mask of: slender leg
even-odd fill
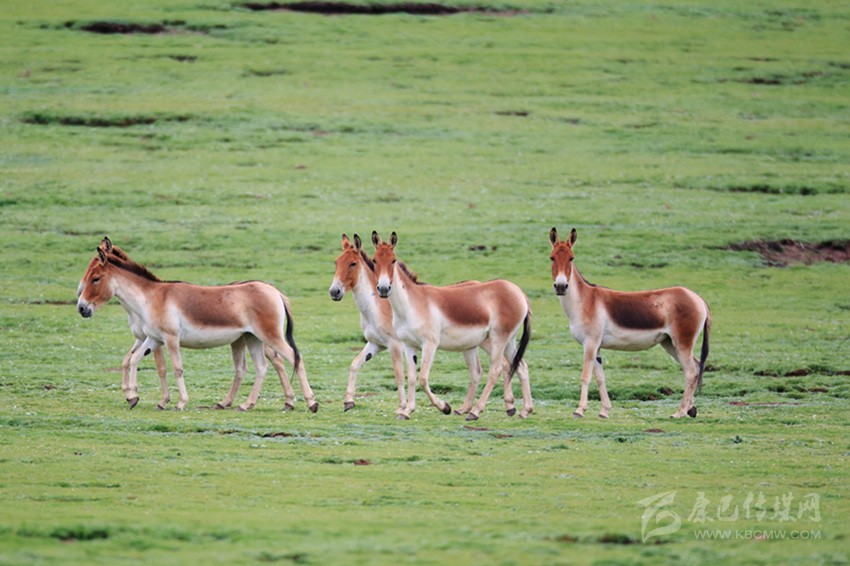
[[[584,353],[583,366],[581,376],[581,386],[580,401],[578,406],[574,413],[574,417],[583,417],[588,405],[588,393],[589,383],[592,376],[593,367],[595,362],[596,353],[599,349],[597,345],[588,340],[584,344]]]
[[[129,369],[131,357],[140,347],[143,342],[143,339],[137,338],[134,344],[125,356],[122,362],[122,390],[125,394],[125,399],[129,388]]]
[[[509,359],[512,359],[513,353],[510,358],[506,357],[505,358],[502,365],[503,368],[504,380],[503,388],[504,392],[504,399],[508,416],[514,416],[516,413],[514,391],[513,393],[512,377],[510,374],[510,363]]]
[[[523,401],[523,408],[519,414],[519,418],[527,418],[533,411],[533,402],[531,394],[529,374],[527,363],[523,360],[519,364],[517,368],[517,372],[520,382]],[[503,365],[505,374],[505,389],[510,389],[511,401],[513,401],[513,393],[509,378],[510,362],[516,356],[516,346],[515,341],[511,340],[506,347],[506,354]],[[509,408],[508,415],[512,417],[514,413]],[[508,402],[506,396],[506,403]]]
[[[498,340],[491,337],[491,343],[490,358],[491,362],[488,374],[487,382],[477,402],[473,408],[469,413],[466,420],[477,420],[482,412],[501,372],[502,372],[505,361],[505,353],[507,344],[505,340]]]
[[[143,357],[160,347],[162,344],[147,336],[138,349],[132,352],[127,367],[127,388],[125,392],[125,397],[129,404],[131,409],[135,407],[139,400],[138,393],[137,377],[138,365]]]
[[[179,343],[179,338],[176,336],[167,336],[165,340],[165,344],[171,359],[172,366],[179,394],[179,401],[175,408],[182,411],[188,403],[188,396],[185,385],[184,378],[184,372],[182,364],[182,360]]]
[[[428,382],[430,369],[435,357],[437,346],[435,342],[426,342],[422,348],[422,357],[419,375],[420,386],[422,387],[426,395],[434,406],[447,415],[451,413],[451,409],[450,405],[435,395],[431,390]]]
[[[695,418],[697,413],[695,405],[694,399],[698,378],[698,363],[693,356],[693,342],[696,338],[694,336],[694,340],[687,344],[680,343],[675,343],[669,338],[661,343],[663,347],[680,365],[683,371],[685,379],[685,386],[682,399],[679,408],[670,418],[681,418],[687,415]]]
[[[246,346],[243,338],[241,337],[231,344],[231,351],[234,368],[234,378],[231,386],[225,398],[221,401],[215,404],[213,408],[219,410],[231,407],[234,400],[242,383],[247,370],[245,355]]]
[[[251,409],[255,406],[262,387],[264,379],[268,370],[269,364],[264,354],[263,343],[255,337],[246,335],[244,339],[253,361],[256,372],[256,376],[248,398],[245,403],[241,404],[238,409],[241,411],[246,411]]]
[[[403,344],[404,359],[407,365],[408,389],[407,405],[404,411],[398,415],[398,419],[409,419],[410,415],[416,410],[416,382],[417,378],[416,371],[416,350],[407,344]]]
[[[157,404],[157,408],[164,410],[170,400],[170,395],[167,382],[167,369],[164,357],[164,354],[161,347],[158,347],[153,350],[154,360],[160,383],[161,395],[161,401]]]
[[[344,400],[344,412],[354,408],[355,404],[354,400],[357,374],[361,367],[368,361],[384,349],[384,348],[370,342],[367,343],[358,355],[355,357],[350,366],[346,392]]]
[[[455,414],[460,415],[467,414],[472,407],[483,372],[479,356],[476,348],[462,352],[470,373],[470,384],[464,401],[460,408],[455,411]]]
[[[319,404],[315,399],[314,394],[308,382],[303,358],[302,356],[297,367],[295,367],[295,371],[298,376],[304,397],[310,411],[315,413],[319,410]],[[294,352],[290,346],[280,337],[275,337],[268,340],[267,344],[291,364],[294,366]]]
[[[597,350],[597,354],[594,360],[594,374],[600,394],[601,406],[599,416],[601,418],[608,418],[612,405],[607,390],[603,368],[602,358]]]
[[[284,392],[285,398],[284,411],[294,410],[295,395],[289,380],[283,360],[283,357],[267,345],[264,345],[264,352],[266,357],[272,364],[275,369]]]
[[[398,341],[392,340],[389,345],[390,354],[393,368],[393,373],[397,388],[399,400],[399,404],[396,411],[397,416],[401,418],[405,413],[409,401],[405,398],[404,361],[404,348]],[[415,397],[415,388],[413,393]]]

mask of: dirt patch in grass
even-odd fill
[[[804,242],[791,239],[782,239],[780,240],[754,240],[731,244],[724,249],[732,251],[754,251],[759,253],[767,265],[778,267],[783,267],[800,263],[808,265],[823,261],[835,263],[845,263],[850,261],[850,240],[835,240],[820,242]]]
[[[125,128],[140,125],[149,125],[160,121],[165,122],[184,122],[190,120],[188,116],[125,115],[77,115],[55,114],[47,112],[27,112],[22,116],[21,121],[26,124],[39,125],[50,125],[73,126],[104,128]]]
[[[270,3],[254,2],[243,3],[238,6],[254,11],[289,11],[327,15],[380,15],[401,13],[405,14],[429,16],[444,16],[465,13],[477,13],[493,15],[515,15],[521,12],[517,10],[508,10],[479,6],[451,6],[438,3],[418,3],[406,2],[379,4],[357,4],[345,2],[321,1],[304,1],[288,3],[268,2]]]

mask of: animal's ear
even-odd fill
[[[111,241],[108,236],[104,236],[100,244],[99,249],[104,249],[102,250],[106,253],[110,253],[112,250],[113,246]]]
[[[557,230],[554,226],[550,231],[549,237],[551,245],[554,246],[558,241],[558,234]]]
[[[575,228],[572,228],[570,234],[569,238],[569,242],[571,246],[575,244],[577,237],[577,232]]]
[[[398,239],[397,235],[395,231],[394,230],[391,234],[389,244],[390,242],[390,246],[394,249],[396,247]]]
[[[381,243],[381,239],[377,232],[373,230],[372,237],[372,242],[375,247],[378,247]]]
[[[345,250],[352,246],[348,237],[345,233],[343,233],[341,242],[342,244],[342,249]]]
[[[359,252],[362,248],[362,241],[358,234],[354,234],[354,249]]]
[[[98,247],[97,250],[99,258],[100,264],[101,265],[105,265],[107,260],[106,256],[106,252],[100,247]]]

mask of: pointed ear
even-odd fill
[[[554,226],[550,231],[549,237],[551,245],[554,246],[558,241],[558,234],[557,230]]]
[[[101,242],[99,248],[104,250],[105,253],[110,253],[112,250],[113,246],[111,241],[108,236],[104,236],[104,237]]]
[[[107,259],[106,256],[106,252],[100,247],[98,247],[97,250],[99,258],[100,264],[101,266],[106,264]]]
[[[390,245],[393,249],[396,247],[398,239],[397,235],[395,231],[394,230],[391,234],[390,239]]]
[[[575,228],[572,228],[570,234],[569,238],[569,242],[571,246],[575,244],[577,237],[577,232]]]
[[[377,232],[373,230],[372,237],[372,241],[373,245],[377,248],[381,243],[381,239]]]
[[[342,249],[345,250],[352,246],[348,237],[344,232],[342,235],[341,245],[342,243]]]
[[[358,234],[354,234],[354,249],[359,252],[362,248],[362,241]]]

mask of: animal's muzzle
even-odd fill
[[[81,316],[85,318],[89,318],[93,315],[93,310],[90,306],[86,305],[80,304],[78,306],[78,311]]]
[[[379,285],[376,287],[379,297],[383,298],[387,298],[388,297],[391,290],[391,285]]]
[[[568,284],[555,283],[553,286],[555,291],[556,295],[561,296],[567,295],[566,294],[568,288]]]
[[[343,290],[337,287],[331,287],[329,290],[329,294],[331,298],[335,301],[339,301],[343,299],[344,294]]]

